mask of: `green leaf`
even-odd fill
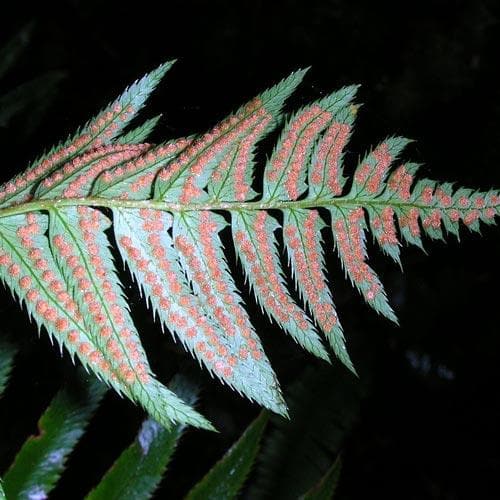
[[[266,426],[268,419],[267,413],[262,412],[258,418],[250,425],[236,443],[231,447],[217,464],[191,489],[185,500],[226,500],[234,499],[242,487],[253,465],[258,452],[261,438]]]
[[[335,309],[326,274],[321,235],[321,230],[325,225],[321,219],[317,210],[303,210],[299,209],[283,211],[283,237],[289,260],[295,284],[305,304],[311,312],[317,324],[325,334],[336,356],[347,368],[355,373],[354,369],[345,345],[344,335]]]
[[[123,499],[140,500],[150,498],[159,484],[186,426],[177,423],[168,430],[154,420],[150,418],[144,421],[135,440],[120,456],[95,488],[89,494],[85,499],[90,500],[119,500]],[[169,385],[170,389],[178,394],[189,404],[193,405],[197,400],[198,389],[185,378],[177,375]]]
[[[324,348],[316,330],[307,316],[292,298],[285,284],[278,252],[275,232],[280,226],[276,219],[264,211],[257,212],[241,211],[232,213],[232,228],[237,254],[245,272],[248,281],[258,302],[266,313],[273,319],[301,346],[313,354],[325,360],[329,360],[328,354]]]
[[[183,204],[197,200],[203,199],[208,196],[204,190],[215,169],[220,167],[222,157],[246,137],[253,132],[260,122],[265,119],[264,129],[258,132],[259,137],[271,128],[279,119],[283,103],[295,89],[304,76],[305,70],[294,72],[287,78],[264,92],[246,105],[242,107],[208,132],[200,136],[186,151],[182,156],[160,172],[156,180],[154,190],[154,198],[169,201],[179,201]]]
[[[17,350],[13,345],[3,340],[0,340],[0,397],[1,397],[5,389],[9,379],[13,366],[14,358],[16,354]]]
[[[149,136],[153,131],[158,123],[162,115],[160,114],[146,121],[137,127],[124,134],[115,141],[115,143],[120,144],[136,144],[144,142]]]
[[[80,371],[78,379],[74,385],[69,385],[59,391],[38,422],[39,434],[28,439],[24,444],[4,477],[4,489],[8,498],[24,499],[45,498],[53,488],[63,471],[67,459],[83,434],[89,420],[99,404],[106,391],[106,386],[93,377],[89,378]]]
[[[30,42],[34,24],[33,22],[29,22],[20,29],[16,31],[15,35],[2,46],[0,50],[0,78],[3,78],[11,68],[14,65]]]
[[[280,500],[295,500],[299,493],[306,491],[323,476],[331,465],[333,457],[338,454],[345,438],[349,433],[355,422],[359,412],[361,393],[358,381],[345,370],[334,366],[322,365],[319,369],[309,367],[297,374],[297,379],[286,394],[290,409],[290,421],[272,416],[272,423],[263,444],[254,478],[248,492],[248,498],[255,500],[273,499]]]
[[[0,188],[0,206],[29,199],[33,188],[39,181],[70,160],[85,152],[90,148],[108,144],[121,132],[134,117],[142,107],[150,94],[173,64],[173,61],[161,65],[150,73],[134,83],[128,88],[113,102],[66,141],[52,148],[49,152],[38,159],[26,170]]]
[[[0,477],[0,500],[6,500],[6,499],[3,487],[3,482]]]
[[[215,360],[215,370],[222,379],[237,390],[263,406],[286,416],[286,406],[281,395],[277,379],[246,311],[241,304],[241,297],[228,268],[223,246],[219,233],[227,224],[221,216],[208,212],[199,213],[188,212],[174,215],[173,236],[180,262],[205,313],[217,327],[217,331],[206,341],[205,348],[212,351]]]
[[[348,86],[304,108],[292,116],[284,128],[281,136],[271,157],[265,166],[263,193],[262,200],[266,201],[275,200],[296,200],[307,188],[305,181],[309,159],[312,149],[319,136],[336,117],[341,112],[348,106],[356,94],[357,86]]]
[[[342,462],[340,456],[335,461],[331,467],[325,474],[320,481],[301,497],[301,500],[331,500],[334,496],[335,492],[337,488],[342,466]]]
[[[0,97],[0,127],[8,127],[12,119],[22,113],[28,114],[25,127],[21,132],[26,136],[36,129],[45,111],[54,99],[57,94],[57,88],[62,80],[67,76],[65,72],[59,71],[50,71],[41,75],[19,85]]]
[[[56,262],[81,313],[90,338],[87,350],[97,350],[107,354],[107,363],[99,372],[103,379],[110,383],[117,379],[128,397],[142,405],[161,424],[168,427],[174,422],[189,423],[193,425],[211,429],[212,427],[205,419],[155,379],[150,367],[138,333],[132,320],[115,268],[107,237],[104,232],[111,223],[100,211],[85,207],[51,210],[49,232]]]

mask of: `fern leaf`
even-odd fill
[[[136,500],[149,499],[157,488],[185,428],[183,424],[177,424],[170,429],[166,429],[152,419],[148,418],[143,423],[135,440],[119,457],[94,489],[86,496],[86,500],[118,500],[128,498]],[[198,390],[184,378],[176,375],[169,385],[170,389],[181,396],[188,404],[192,405],[196,402]]]
[[[15,34],[8,40],[4,44],[0,49],[0,78],[3,78],[20,57],[28,45],[32,36],[34,26],[34,22],[30,21],[15,32]]]
[[[386,201],[388,205],[393,205],[396,217],[398,218],[400,232],[402,239],[408,243],[423,249],[423,244],[420,235],[420,227],[418,221],[418,209],[415,207],[400,205],[400,201],[408,201],[410,197],[410,191],[413,181],[415,175],[420,165],[413,163],[407,163],[394,170],[389,176],[386,189],[379,199]]]
[[[258,302],[264,311],[282,327],[296,342],[310,352],[323,359],[328,360],[329,358],[314,327],[307,316],[292,299],[285,285],[278,256],[275,235],[275,231],[280,227],[277,221],[264,211],[256,213],[242,211],[232,214],[232,223],[233,237],[238,255],[243,267],[248,281]]]
[[[411,141],[402,137],[389,138],[380,144],[370,153],[366,156],[358,166],[354,174],[352,187],[348,197],[359,197],[366,196],[367,198],[374,197],[379,194],[385,186],[385,181],[391,165],[397,158],[406,145]]]
[[[367,255],[365,240],[365,232],[366,226],[364,210],[360,207],[351,209],[343,208],[330,209],[333,235],[337,250],[345,271],[352,283],[359,291],[371,307],[392,321],[397,322],[397,318],[389,304],[381,282],[370,266],[366,263]]]
[[[131,318],[117,277],[104,230],[109,226],[109,221],[99,211],[84,207],[51,210],[49,232],[53,247],[56,262],[78,307],[82,314],[84,323],[92,341],[88,349],[95,345],[101,350],[110,354],[110,359],[101,369],[105,380],[117,378],[121,385],[127,388],[127,395],[144,406],[152,415],[164,425],[168,426],[173,422],[186,422],[205,427],[209,425],[202,417],[154,379],[137,332]]]
[[[92,195],[96,196],[109,198],[118,197],[122,199],[147,199],[151,197],[152,191],[152,183],[161,168],[186,148],[191,142],[191,138],[181,138],[150,149],[147,153],[127,162],[122,166],[118,166],[107,170],[96,178],[92,191]]]
[[[207,349],[218,353],[220,368],[215,365],[217,371],[222,374],[222,378],[230,385],[262,405],[280,413],[286,414],[286,407],[279,392],[277,380],[244,308],[232,277],[227,266],[222,245],[218,234],[226,224],[223,218],[209,212],[189,213],[174,215],[173,236],[180,261],[206,314],[218,328],[209,339]]]
[[[257,194],[251,187],[253,180],[253,169],[254,165],[253,156],[253,151],[257,142],[263,138],[273,127],[275,123],[271,114],[266,114],[258,120],[248,134],[230,148],[222,157],[219,163],[214,169],[208,182],[207,189],[209,195],[212,200],[223,201],[242,201],[254,198]]]
[[[353,99],[357,89],[355,85],[340,90],[310,106],[306,107],[294,115],[284,129],[281,137],[266,167],[264,174],[263,201],[276,200],[296,200],[306,189],[305,179],[307,172],[307,163],[313,146],[319,135],[332,120],[336,120],[336,114],[345,109]]]
[[[30,437],[23,445],[4,477],[4,488],[8,498],[26,499],[41,498],[46,498],[55,485],[64,469],[67,458],[74,448],[83,434],[88,422],[94,413],[106,391],[105,386],[94,377],[88,382],[81,371],[77,385],[69,385],[58,392],[38,422],[39,435]]]
[[[339,482],[342,465],[341,457],[339,456],[318,483],[300,497],[300,500],[330,500],[333,498]]]
[[[119,392],[128,393],[126,388],[118,378],[110,363],[110,353],[104,348],[95,344],[84,322],[79,308],[59,269],[49,248],[48,241],[44,234],[48,226],[47,216],[31,214],[1,219],[0,224],[0,268],[2,279],[9,288],[18,296],[20,303],[24,304],[30,317],[34,319],[39,329],[43,326],[53,341],[54,337],[60,346],[65,346],[73,359],[76,355],[87,369],[90,368],[98,377],[102,378]]]
[[[13,345],[2,340],[0,342],[0,397],[1,397],[5,389],[9,379],[13,366],[14,358],[17,351],[16,350]]]
[[[168,232],[172,225],[172,216],[158,211],[116,210],[114,214],[115,235],[122,256],[164,326],[180,339],[186,349],[199,359],[216,376],[250,398],[280,413],[286,412],[286,408],[280,394],[276,378],[243,309],[239,304],[239,298],[233,290],[234,285],[227,269],[216,269],[228,282],[220,279],[214,284],[220,288],[215,291],[213,282],[206,279],[202,282],[200,276],[211,276],[203,252],[208,250],[198,248],[192,240],[186,227],[181,231],[174,227],[175,246],[188,247],[193,249],[192,259],[180,258],[196,286],[194,295],[179,262],[173,240]],[[195,259],[204,268],[202,272],[192,272],[193,267],[186,262]],[[231,302],[231,308],[217,297],[223,286],[226,290],[225,295]],[[212,247],[223,263],[223,257],[218,249]],[[183,238],[188,241],[181,246]]]
[[[173,61],[161,65],[156,69],[131,85],[113,102],[94,118],[88,122],[85,127],[63,143],[51,149],[48,153],[37,160],[24,172],[0,187],[0,206],[23,201],[30,198],[31,191],[38,182],[60,166],[91,148],[98,147],[109,143],[114,137],[118,135],[142,107],[150,94],[173,64]]]
[[[76,304],[67,292],[63,279],[53,260],[44,234],[48,227],[47,216],[32,214],[20,215],[0,219],[0,269],[2,280],[17,296],[21,304],[24,304],[29,316],[34,319],[39,328],[44,326],[50,337],[56,339],[61,346],[65,344],[73,358],[76,353],[86,366],[97,367],[86,349],[79,350],[80,343],[70,341],[80,337],[83,343],[88,341],[88,335],[82,324],[80,315]]]
[[[176,160],[161,171],[155,183],[154,198],[166,201],[178,201],[183,204],[206,198],[207,194],[203,190],[209,181],[214,170],[225,154],[245,137],[252,133],[261,122],[276,122],[279,118],[281,109],[285,100],[293,91],[303,78],[306,71],[302,70],[292,74],[286,79],[275,86],[267,90],[211,130],[199,138]]]
[[[318,325],[325,334],[334,352],[339,359],[343,363],[353,372],[354,368],[347,352],[343,332],[333,302],[330,290],[325,273],[325,267],[320,232],[324,224],[316,210],[297,210],[284,211],[283,236],[296,286],[306,305],[312,313]]]
[[[391,320],[397,321],[378,277],[369,265],[365,239],[370,232],[383,252],[399,263],[401,241],[422,247],[421,234],[440,240],[450,233],[458,236],[462,225],[478,233],[481,223],[492,224],[500,211],[499,191],[478,192],[426,179],[415,181],[418,164],[406,163],[390,170],[409,140],[391,136],[372,150],[357,166],[350,191],[344,195],[343,155],[359,106],[352,102],[357,86],[346,87],[292,114],[263,172],[262,194],[254,191],[254,146],[280,122],[283,104],[306,72],[300,70],[252,100],[206,133],[155,145],[142,144],[158,119],[148,121],[115,140],[171,65],[167,63],[131,86],[124,94],[68,141],[56,147],[0,190],[0,277],[25,306],[38,325],[119,392],[142,404],[152,417],[164,425],[177,422],[209,427],[208,423],[153,377],[119,285],[105,232],[112,224],[99,209],[111,209],[118,249],[160,321],[212,374],[253,400],[279,413],[287,412],[276,378],[246,313],[225,258],[220,232],[226,227],[226,218],[231,218],[231,236],[245,275],[261,309],[300,345],[323,360],[329,358],[307,310],[342,362],[353,371],[326,278],[321,233],[327,219],[345,273],[371,307]],[[304,304],[305,311],[294,301],[287,287],[279,250],[282,236],[297,291]]]
[[[260,441],[265,430],[268,419],[268,415],[263,412],[248,427],[243,434],[238,440],[215,465],[190,491],[186,496],[186,500],[210,500],[229,499],[236,498],[253,466],[259,449]]]
[[[147,120],[140,125],[119,137],[115,142],[117,144],[121,144],[125,145],[130,144],[137,144],[145,142],[152,132],[153,132],[162,116],[161,114],[160,114],[148,120]]]
[[[333,366],[322,365],[318,367],[309,366],[298,373],[296,380],[287,391],[287,400],[290,406],[290,420],[271,417],[271,424],[268,434],[264,440],[254,478],[247,494],[248,498],[259,500],[269,499],[284,500],[296,499],[300,493],[305,491],[320,480],[330,467],[332,458],[338,454],[344,441],[355,424],[359,413],[362,391],[359,384],[345,371]]]
[[[308,198],[313,199],[330,198],[338,196],[342,193],[346,180],[343,176],[343,168],[342,164],[343,156],[343,151],[348,141],[358,109],[357,105],[352,104],[339,110],[322,136],[316,143],[312,153],[311,160],[308,165],[308,185],[309,189]]]
[[[117,165],[121,164],[138,156],[150,147],[146,144],[134,145],[115,145],[114,144],[97,148],[88,153],[77,157],[73,160],[67,163],[43,180],[36,189],[34,196],[40,199],[62,197],[68,198],[82,196],[88,194],[95,178],[102,172]]]

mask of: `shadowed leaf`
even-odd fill
[[[242,487],[254,463],[259,447],[260,440],[265,429],[268,418],[267,413],[262,413],[246,430],[236,443],[231,447],[217,464],[208,472],[206,476],[192,488],[185,499],[189,500],[229,500],[235,498]]]
[[[340,456],[335,461],[331,467],[325,474],[320,481],[301,497],[301,500],[331,500],[334,496],[340,476],[342,466],[342,462]]]
[[[32,35],[34,23],[30,22],[16,32],[16,34],[0,48],[0,79],[4,77],[5,75],[17,61],[29,43]]]
[[[333,457],[337,455],[345,437],[353,426],[359,410],[360,398],[359,386],[347,372],[334,367],[324,367],[320,369],[307,368],[290,388],[288,398],[290,405],[290,421],[273,417],[269,431],[265,437],[255,473],[255,478],[248,492],[248,497],[257,500],[263,499],[289,500],[296,499],[300,493],[306,491],[322,477],[331,465]]]
[[[95,488],[86,498],[90,500],[115,500],[127,499],[140,500],[150,498],[159,484],[181,436],[185,428],[184,424],[175,424],[168,430],[150,418],[144,421],[135,440],[120,456]],[[195,386],[182,376],[176,376],[169,385],[170,389],[175,392],[189,404],[192,405],[196,402],[198,390]]]
[[[12,464],[4,476],[4,488],[8,498],[32,500],[34,498],[46,498],[55,485],[63,470],[67,459],[82,435],[88,422],[106,391],[106,386],[93,377],[89,378],[80,371],[78,379],[74,385],[69,385],[59,391],[39,420],[39,435],[31,437],[25,442]]]
[[[0,340],[0,398],[7,385],[13,366],[14,358],[17,351],[13,345],[3,340]]]

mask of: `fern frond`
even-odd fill
[[[283,237],[295,283],[302,298],[320,328],[325,334],[335,354],[351,371],[355,371],[346,349],[344,335],[334,305],[327,279],[321,237],[321,230],[325,226],[316,210],[308,210],[298,209],[284,212],[283,219]]]
[[[224,154],[234,147],[243,139],[258,130],[261,123],[265,123],[264,130],[259,132],[259,136],[263,134],[271,123],[277,123],[283,103],[301,81],[306,71],[302,70],[295,73],[242,107],[235,113],[216,126],[212,130],[198,138],[177,160],[161,171],[155,183],[154,199],[158,199],[166,201],[177,201],[183,204],[187,204],[206,199],[208,194],[203,190],[209,181],[215,168],[220,169]],[[236,192],[241,188],[247,190],[248,186],[245,181],[241,186],[236,184]],[[243,176],[244,182],[248,177]]]
[[[46,177],[39,185],[35,191],[34,196],[39,199],[48,198],[63,197],[67,198],[74,197],[83,196],[87,194],[92,186],[96,177],[102,172],[122,164],[140,155],[149,148],[149,144],[129,145],[117,145],[116,144],[99,147],[66,163],[62,167],[52,174]]]
[[[38,422],[39,435],[28,438],[17,454],[14,461],[5,474],[4,479],[4,485],[5,491],[9,498],[29,499],[36,498],[46,498],[55,486],[63,471],[68,458],[83,434],[88,423],[106,392],[105,386],[94,378],[90,381],[85,377],[82,370],[79,374],[77,387],[65,387],[58,392]]]
[[[122,166],[118,166],[108,169],[98,176],[93,186],[91,193],[94,196],[109,198],[118,197],[122,199],[146,199],[150,197],[152,193],[152,184],[159,170],[185,149],[191,142],[191,138],[181,138],[152,148],[146,153],[141,155],[134,159],[127,162]]]
[[[145,500],[152,497],[162,478],[183,433],[185,429],[185,425],[177,424],[169,429],[164,429],[158,422],[148,417],[143,423],[136,438],[130,446],[125,449],[97,485],[84,499],[89,500],[118,500],[126,498],[137,500]],[[178,394],[190,405],[195,404],[198,397],[198,388],[183,376],[177,374],[168,385],[170,389]]]
[[[190,490],[186,496],[186,500],[225,499],[237,498],[239,492],[243,486],[255,462],[259,449],[261,439],[266,427],[269,418],[267,413],[262,412],[247,428],[241,436],[224,455],[194,487]]]
[[[93,344],[110,355],[108,361],[100,367],[105,379],[117,379],[126,389],[127,395],[147,408],[158,421],[168,426],[170,421],[203,426],[210,426],[204,419],[154,379],[139,337],[129,313],[127,304],[114,269],[114,265],[104,231],[110,226],[109,220],[99,211],[86,207],[51,210],[49,233],[52,242],[56,262],[78,307],[81,312],[86,329],[90,333],[91,343],[86,349],[92,349]]]
[[[303,495],[300,497],[300,500],[333,500],[338,484],[342,467],[342,462],[340,454],[335,461],[322,478],[311,488]]]
[[[137,144],[145,142],[149,135],[153,132],[162,116],[161,114],[160,114],[148,120],[147,120],[140,125],[124,134],[114,141],[118,144]]]
[[[134,83],[80,130],[64,142],[53,148],[29,166],[27,170],[4,185],[0,187],[0,206],[24,201],[30,198],[31,191],[37,183],[65,163],[88,150],[110,143],[124,128],[143,106],[148,97],[175,61],[171,61],[161,65],[153,71]]]
[[[232,222],[233,236],[238,256],[243,267],[248,281],[261,308],[273,319],[299,344],[310,352],[321,358],[328,360],[328,356],[313,325],[307,316],[294,301],[286,287],[279,259],[275,232],[280,226],[276,220],[264,211],[254,212],[233,213]]]
[[[399,263],[401,241],[422,247],[422,235],[441,240],[450,232],[458,237],[461,225],[478,232],[481,222],[491,224],[500,212],[499,191],[478,192],[426,179],[415,181],[418,164],[408,163],[392,168],[409,140],[391,136],[369,152],[357,166],[348,193],[343,170],[343,152],[349,138],[359,106],[353,102],[357,86],[348,86],[291,114],[269,159],[264,166],[262,182],[254,177],[256,144],[281,122],[283,103],[303,78],[305,71],[298,71],[253,99],[206,133],[153,145],[143,143],[158,119],[150,120],[120,137],[120,133],[170,66],[168,62],[131,86],[123,95],[67,142],[57,147],[0,191],[0,276],[40,326],[106,382],[145,408],[153,418],[166,426],[175,421],[209,428],[209,423],[153,377],[116,274],[106,230],[112,227],[119,252],[162,325],[215,376],[250,399],[278,413],[287,414],[278,382],[249,318],[225,256],[223,231],[231,238],[248,283],[263,312],[306,350],[327,361],[329,356],[318,333],[322,330],[337,357],[353,372],[328,282],[322,233],[329,229],[346,275],[372,308],[393,321],[397,321],[378,276],[369,264],[365,238],[370,233],[383,252]],[[302,308],[289,291],[281,254],[282,241]]]
[[[13,345],[2,340],[0,342],[0,398],[2,395],[8,382],[13,366],[14,358],[17,351]]]
[[[337,115],[343,113],[350,104],[357,90],[357,86],[349,86],[305,108],[293,116],[285,127],[271,158],[267,164],[264,174],[263,201],[280,200],[296,200],[306,189],[305,179],[307,171],[304,166],[308,161],[313,146],[320,134],[332,121],[337,122]]]

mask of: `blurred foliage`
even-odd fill
[[[76,377],[66,383],[51,401],[38,423],[38,434],[27,439],[4,475],[0,495],[6,494],[8,499],[32,500],[36,498],[52,498],[51,494],[66,466],[68,457],[74,450],[106,392],[106,385],[79,369]],[[120,455],[91,492],[85,498],[90,500],[107,499],[121,499],[140,500],[152,498],[168,466],[185,426],[175,424],[167,430],[148,417],[143,423],[134,441]],[[268,415],[264,410],[251,424],[227,452],[187,494],[186,499],[200,499],[229,500],[235,498],[242,489],[258,455],[261,439],[268,421]],[[338,480],[340,463],[338,458],[317,483],[311,483],[307,469],[294,471],[299,476],[293,484],[286,484],[287,497],[296,498],[304,484],[311,488],[303,497],[309,499],[332,499]],[[311,447],[315,446],[312,435],[297,439],[297,435],[293,433],[277,438],[273,430],[269,438],[274,460],[281,461],[278,449],[287,454],[291,448],[297,453],[307,456]],[[190,404],[194,404],[198,396],[198,387],[185,376],[177,374],[168,386]],[[332,424],[325,429],[329,452],[334,453],[334,442],[338,447],[341,443],[327,438],[341,435],[344,429],[336,429],[336,424]],[[10,368],[15,350],[2,343],[0,354]],[[272,498],[274,486],[264,481],[260,487],[261,494],[251,498]],[[340,420],[344,426],[348,426],[353,417],[348,413]],[[170,474],[166,482],[167,490],[176,480],[175,474]],[[1,382],[5,385],[9,377],[9,370],[3,370]],[[305,391],[301,385],[297,398]],[[270,459],[264,455],[262,465]],[[85,469],[85,475],[90,475],[91,471]],[[100,450],[106,447],[105,443],[100,446]],[[257,478],[262,471],[257,471]]]

